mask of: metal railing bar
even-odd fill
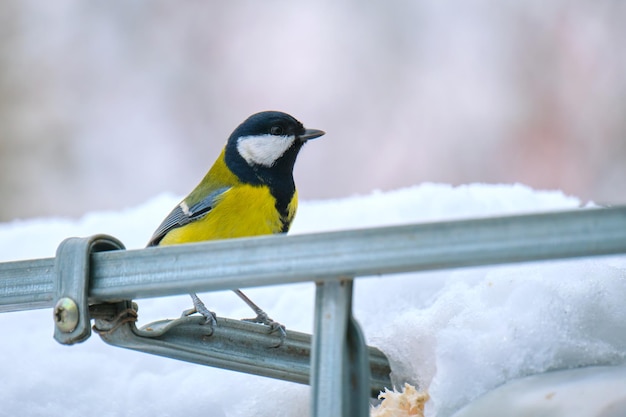
[[[97,253],[92,254],[90,302],[142,298],[299,282],[333,280],[348,276],[358,277],[384,274],[541,260],[626,253],[626,207],[616,207],[454,221],[291,236],[271,236],[132,250]],[[9,311],[51,307],[54,284],[54,258],[0,264],[0,311]]]
[[[114,331],[107,332],[107,322],[96,320],[102,339],[111,345],[199,364],[303,384],[309,384],[311,369],[310,359],[312,335],[288,330],[286,340],[278,347],[273,347],[279,337],[275,334],[268,334],[266,326],[219,317],[214,328],[202,325],[204,318],[199,316],[191,316],[172,320],[163,320],[152,323],[147,328],[137,329],[133,324],[120,327]],[[376,348],[371,347],[367,349],[371,374],[367,386],[373,395],[391,386],[389,364],[384,354]],[[159,327],[169,326],[173,324],[177,325],[160,335],[149,335],[158,332]],[[111,308],[115,305],[110,304],[99,307]]]

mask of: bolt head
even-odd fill
[[[70,333],[77,327],[79,319],[78,307],[75,301],[68,297],[62,297],[57,302],[53,310],[55,324],[60,331],[64,333]]]

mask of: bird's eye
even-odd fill
[[[283,135],[284,131],[282,127],[280,126],[272,126],[270,130],[271,135],[276,135],[278,136]]]

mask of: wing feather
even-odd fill
[[[156,230],[150,240],[147,246],[157,246],[166,234],[172,230],[198,220],[207,215],[215,205],[218,199],[222,194],[230,189],[230,187],[224,187],[214,191],[199,202],[190,207],[184,201],[175,207]]]

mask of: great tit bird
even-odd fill
[[[195,189],[176,206],[157,229],[150,240],[147,246],[168,245],[213,240],[283,233],[289,230],[297,208],[297,193],[293,177],[293,168],[299,151],[307,141],[325,135],[321,130],[307,129],[296,119],[285,113],[274,111],[266,111],[252,115],[234,130],[221,153],[209,171]],[[256,318],[247,320],[268,325],[271,332],[279,330],[283,339],[286,333],[283,326],[273,320],[239,290],[234,290],[257,314]],[[217,324],[215,314],[207,309],[197,295],[191,293],[194,307],[185,314],[201,313],[211,325]]]

